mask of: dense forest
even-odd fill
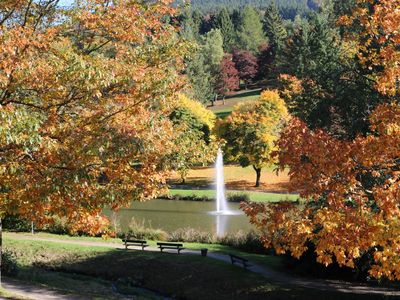
[[[227,7],[230,9],[235,9],[242,8],[249,5],[260,10],[264,10],[271,5],[275,5],[279,10],[281,14],[284,19],[291,19],[293,20],[296,15],[306,15],[312,11],[317,10],[320,6],[321,0],[193,0],[191,3],[193,8],[201,10],[203,12],[215,12],[219,10],[223,7]]]

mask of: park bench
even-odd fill
[[[174,243],[158,242],[157,244],[160,249],[161,253],[163,250],[164,249],[175,249],[179,252],[177,253],[180,254],[180,251],[185,249],[184,247],[183,249],[183,244],[179,243]]]
[[[141,246],[143,251],[145,247],[149,246],[145,240],[135,240],[127,238],[121,240],[124,242],[125,248],[126,249],[128,249],[128,246]]]
[[[252,266],[248,263],[248,260],[244,258],[231,254],[229,254],[231,261],[232,264],[238,263],[242,264],[245,269]]]

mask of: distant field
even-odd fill
[[[222,105],[222,100],[220,100],[216,102],[215,106],[209,107],[209,109],[215,113],[219,118],[223,118],[230,114],[232,111],[234,106],[241,102],[249,101],[257,99],[257,98],[260,94],[261,90],[257,89],[253,90],[241,91],[234,95],[225,99],[225,105]]]
[[[246,191],[228,190],[226,194],[235,194],[240,193],[240,194],[244,193],[249,195],[251,201],[258,202],[271,202],[290,201],[294,201],[298,200],[299,196],[298,194],[273,193]],[[199,190],[189,189],[171,189],[170,192],[171,195],[188,196],[192,196],[214,198],[215,196],[215,190],[209,189]]]
[[[231,190],[246,191],[265,192],[278,193],[284,193],[288,192],[289,177],[286,172],[277,174],[273,170],[273,168],[266,168],[262,170],[261,179],[261,186],[257,188],[254,187],[255,183],[256,175],[252,167],[243,168],[237,165],[228,165],[224,167],[225,184],[226,182],[227,189]],[[205,189],[210,187],[214,182],[215,171],[213,166],[201,167],[190,170],[186,182],[185,186],[189,186],[195,189],[201,188]],[[170,183],[175,185],[180,183],[179,176],[171,177]]]

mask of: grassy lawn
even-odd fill
[[[19,265],[19,273],[15,276],[22,280],[39,283],[49,288],[55,288],[64,292],[77,293],[93,299],[117,299],[118,295],[113,292],[112,285],[121,293],[132,294],[138,299],[161,299],[166,296],[178,299],[324,299],[385,299],[375,296],[360,296],[336,292],[329,292],[281,285],[238,267],[206,257],[191,255],[164,254],[144,251],[122,251],[109,248],[68,245],[52,242],[17,240],[13,239],[6,235],[4,242],[5,248],[14,253]]]
[[[237,190],[261,192],[284,193],[288,191],[289,176],[286,171],[276,174],[273,167],[263,169],[261,175],[261,184],[259,188],[254,187],[256,175],[252,167],[243,168],[238,165],[224,165],[224,175],[226,186],[228,190]],[[198,167],[190,170],[186,180],[185,186],[193,187],[193,189],[200,188],[210,188],[214,183],[215,171],[214,166],[210,166],[206,167]],[[170,179],[170,183],[174,185],[179,185],[181,181],[180,177],[176,175]]]
[[[228,190],[226,194],[245,194],[249,195],[251,201],[258,202],[270,202],[291,201],[295,201],[300,197],[296,194],[291,194],[269,193],[264,192],[242,191]],[[215,190],[206,189],[202,190],[185,189],[170,189],[170,194],[173,196],[177,195],[182,197],[189,196],[206,197],[211,199],[215,199]]]
[[[210,107],[209,109],[215,113],[219,118],[223,118],[229,115],[232,111],[235,105],[236,105],[242,102],[249,101],[257,99],[260,94],[261,90],[260,89],[256,89],[254,90],[240,91],[238,92],[234,95],[226,98],[224,106],[221,100],[216,102],[215,106]]]
[[[223,253],[227,254],[230,253],[238,255],[267,266],[278,271],[284,271],[281,257],[269,255],[268,256],[259,254],[247,253],[225,245],[217,244],[191,243],[184,242],[185,249],[195,250],[199,250],[203,248],[208,248],[210,251]],[[115,238],[104,239],[100,237],[77,236],[61,235],[43,232],[39,232],[34,235],[35,238],[51,239],[55,239],[63,241],[95,242],[107,243],[111,246],[119,245],[122,247],[121,239]],[[10,240],[11,244],[17,241],[20,243],[22,238],[32,238],[31,233],[23,233],[3,232],[5,239]],[[83,249],[87,251],[97,251],[95,250],[107,251],[111,249],[107,247],[90,246],[82,248],[80,245],[67,245],[66,243],[64,249]],[[157,241],[147,241],[150,246],[156,247]],[[45,242],[48,244],[58,248],[60,244],[49,242]],[[23,241],[28,243],[31,241]]]
[[[0,288],[0,299],[7,299],[20,300],[24,300],[31,299],[18,295],[17,295],[6,290],[2,288]]]

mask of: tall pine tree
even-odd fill
[[[228,11],[226,7],[225,7],[220,10],[220,11],[217,17],[217,28],[219,28],[223,37],[223,44],[225,52],[230,52],[232,49],[235,43],[236,35],[234,27]]]
[[[260,45],[265,43],[267,39],[264,33],[260,15],[254,8],[250,6],[246,6],[241,13],[238,28],[237,34],[238,38],[238,43],[241,49],[250,51],[256,54]]]
[[[263,28],[265,33],[269,40],[269,44],[274,55],[283,48],[285,41],[287,37],[287,32],[282,19],[279,14],[279,12],[275,5],[270,5],[267,9],[264,16],[263,23]]]

